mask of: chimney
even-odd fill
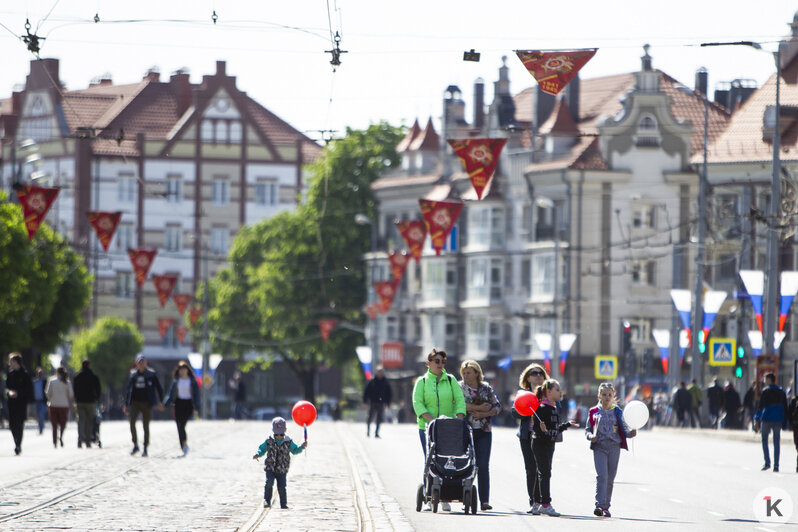
[[[695,85],[694,90],[700,93],[705,96],[707,96],[708,86],[708,72],[705,67],[701,67],[695,71]]]
[[[541,90],[540,85],[535,86],[535,101],[533,122],[535,131],[549,118],[556,102],[556,97]]]
[[[19,91],[14,91],[16,92],[12,92],[11,101],[11,114],[16,115],[20,115],[22,110],[22,104],[23,92]]]
[[[216,61],[216,75],[219,76],[226,76],[226,62],[224,61]]]
[[[474,85],[474,106],[473,127],[476,129],[481,130],[484,124],[484,80],[481,78],[477,78]]]
[[[142,80],[148,80],[152,82],[156,83],[160,81],[160,73],[158,67],[152,66],[145,74]],[[100,83],[101,85],[104,84],[101,78]]]
[[[565,96],[568,109],[572,118],[575,123],[579,123],[579,117],[580,109],[579,105],[580,91],[580,79],[578,73],[568,84],[566,88],[566,92]]]
[[[47,90],[51,90],[56,94],[60,95],[60,91],[61,83],[59,77],[59,59],[41,59],[39,60],[32,60],[30,64],[30,72],[27,78],[25,89],[26,91]]]
[[[181,69],[172,74],[170,78],[170,87],[176,99],[177,105],[177,115],[181,117],[192,104],[192,89],[187,71]]]

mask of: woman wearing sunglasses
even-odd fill
[[[532,416],[521,416],[513,407],[512,415],[521,421],[518,435],[523,456],[526,473],[526,479],[530,508],[527,513],[539,516],[540,494],[537,478],[537,464],[532,449],[532,435],[529,429]],[[519,381],[519,387],[523,390],[534,392],[549,376],[543,367],[536,363],[532,363],[525,368],[521,374]]]
[[[456,417],[460,419],[464,418],[466,414],[465,399],[461,388],[457,380],[446,372],[444,368],[447,356],[445,351],[434,349],[427,356],[427,372],[416,381],[413,392],[413,407],[418,419],[419,436],[424,454],[426,459],[426,428],[428,423],[439,416]],[[443,503],[442,510],[448,511],[449,503]]]

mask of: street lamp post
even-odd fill
[[[377,231],[376,222],[364,214],[360,213],[355,215],[355,222],[359,225],[370,225],[370,245],[369,270],[368,294],[367,303],[372,305],[376,300],[376,293],[373,284],[375,282],[376,260],[375,255],[377,244]],[[369,333],[369,340],[372,356],[372,367],[375,368],[380,364],[380,358],[378,354],[377,331],[377,317],[373,318],[369,317],[370,322]]]
[[[766,266],[767,277],[766,294],[766,305],[764,311],[764,343],[763,347],[766,353],[775,353],[777,349],[774,339],[774,332],[776,331],[777,309],[779,257],[779,232],[778,212],[780,201],[781,173],[780,150],[781,133],[780,128],[780,94],[781,62],[781,41],[773,54],[776,62],[776,87],[775,112],[772,146],[772,168],[770,202],[768,216]],[[718,46],[746,46],[759,50],[763,50],[761,44],[751,41],[738,41],[734,42],[718,42],[702,43],[701,47]]]

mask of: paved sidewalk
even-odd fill
[[[253,453],[270,432],[270,422],[194,421],[187,426],[191,450],[186,458],[180,456],[174,422],[152,422],[150,457],[130,456],[130,437],[127,422],[104,422],[101,429],[103,448],[77,449],[75,424],[69,425],[64,448],[53,449],[49,434],[39,436],[36,430],[26,430],[22,455],[15,458],[9,430],[0,432],[0,530],[38,530],[55,528],[69,530],[189,530],[193,531],[282,530],[412,530],[395,500],[387,493],[360,443],[350,436],[352,428],[347,423],[318,422],[309,427],[309,446],[306,452],[293,457],[288,477],[288,510],[262,508],[264,474],[262,461],[251,460]],[[302,430],[289,421],[287,433],[297,442],[302,442]]]

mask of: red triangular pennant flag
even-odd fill
[[[516,50],[517,55],[527,69],[537,81],[542,91],[556,96],[577,74],[582,67],[595,55],[597,49],[549,51],[525,50]]]
[[[188,327],[180,325],[182,326],[177,327],[176,331],[179,342],[181,343],[183,342],[188,331]]]
[[[432,246],[435,250],[438,256],[445,245],[446,240],[460,213],[463,207],[464,203],[459,201],[455,202],[451,201],[435,201],[423,199],[419,199],[420,208],[428,227],[429,233],[432,240]]]
[[[110,244],[121,218],[122,212],[90,211],[86,213],[89,221],[94,229],[98,239],[104,249],[107,253]]]
[[[23,211],[24,221],[28,232],[29,240],[32,240],[40,225],[58,194],[60,189],[25,185],[21,189],[17,190],[17,196]]]
[[[172,297],[181,316],[184,315],[185,311],[190,303],[193,299],[193,295],[185,293],[181,293],[179,294],[174,294]]]
[[[162,275],[154,275],[152,279],[155,286],[159,302],[162,308],[164,307],[176,285],[178,278],[176,274],[166,274]]]
[[[466,171],[476,192],[478,199],[482,199],[483,191],[490,181],[497,165],[501,151],[508,139],[475,138],[462,140],[448,140],[448,142],[463,164]]]
[[[337,319],[323,319],[319,321],[319,326],[323,341],[328,341],[330,334],[337,324]]]
[[[424,221],[419,220],[417,221],[397,221],[396,225],[398,229],[409,249],[411,254],[418,264],[422,255],[423,245],[427,235],[427,227]]]
[[[407,252],[403,252],[391,251],[388,256],[394,278],[397,282],[401,281],[404,272],[407,266],[409,259]]]
[[[203,309],[199,308],[192,308],[189,312],[189,316],[190,324],[193,326],[196,322],[203,314]]]
[[[385,281],[372,283],[376,292],[380,298],[382,305],[382,313],[387,312],[391,305],[397,290],[398,283],[395,279],[391,281]]]
[[[175,322],[175,318],[158,318],[157,322],[159,333],[162,339],[164,338],[169,329],[173,326]]]
[[[152,265],[154,258],[157,253],[156,249],[139,248],[137,249],[129,248],[128,253],[135,275],[137,284],[141,287],[144,283],[146,281],[147,275]]]

